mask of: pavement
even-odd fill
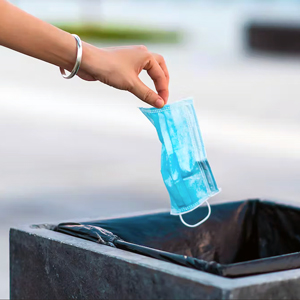
[[[58,68],[0,47],[0,171],[0,298],[9,298],[9,271],[8,248],[9,228],[16,225],[58,221],[67,219],[103,216],[156,209],[169,209],[169,200],[160,175],[160,145],[153,126],[136,107],[147,106],[126,92],[116,90],[99,83],[85,82],[77,78],[68,81],[61,79]],[[300,62],[295,59],[243,55],[221,59],[204,53],[201,48],[184,45],[172,46],[150,45],[151,50],[165,55],[171,75],[170,92],[170,102],[193,96],[210,163],[222,192],[210,201],[231,201],[257,197],[279,200],[285,202],[299,201],[300,157],[300,91],[299,86]],[[151,85],[144,73],[141,78]]]

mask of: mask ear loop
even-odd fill
[[[196,227],[202,224],[203,223],[210,217],[211,213],[211,209],[210,205],[206,199],[203,203],[205,202],[207,205],[208,209],[208,213],[206,217],[204,219],[197,223],[193,225],[186,223],[183,219],[182,214],[179,215],[181,222],[186,226],[192,228]]]

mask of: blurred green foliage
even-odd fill
[[[121,41],[135,41],[140,42],[163,43],[176,43],[180,41],[181,35],[180,31],[172,30],[165,30],[146,28],[139,28],[120,25],[89,24],[66,24],[53,24],[65,31],[79,35],[82,39],[87,40],[98,40]]]

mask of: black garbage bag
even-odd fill
[[[165,213],[151,214],[125,218],[120,218],[79,223],[61,223],[54,230],[99,243],[181,265],[226,277],[237,277],[298,268],[300,268],[300,208],[282,205],[267,201],[261,201],[257,199],[240,202],[236,202],[212,205],[212,214],[208,221],[196,228],[188,228],[181,223],[178,217]],[[207,208],[201,207],[187,216],[189,222],[195,222],[207,214]]]

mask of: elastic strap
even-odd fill
[[[206,199],[203,203],[205,202],[207,205],[208,209],[208,213],[206,217],[204,219],[197,223],[193,225],[191,225],[187,223],[184,221],[182,215],[184,214],[180,214],[179,216],[181,221],[185,226],[193,228],[194,227],[196,227],[202,224],[203,223],[210,217],[211,213],[211,209],[210,205]]]

